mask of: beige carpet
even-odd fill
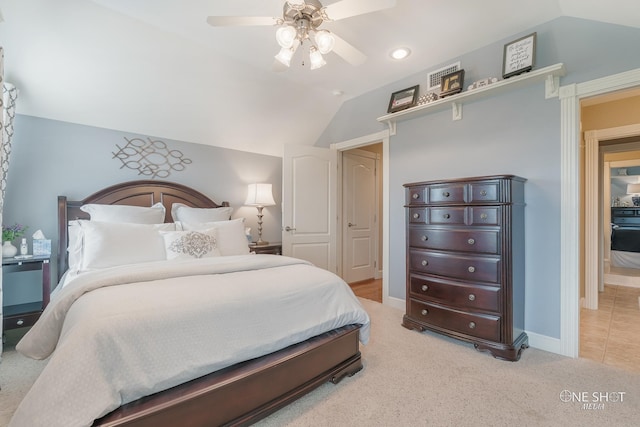
[[[339,385],[326,384],[285,408],[258,423],[260,427],[278,426],[496,426],[520,425],[531,426],[625,426],[640,425],[640,374],[633,374],[583,359],[571,359],[531,348],[525,350],[519,362],[498,361],[486,353],[477,352],[471,345],[434,334],[409,331],[400,326],[403,312],[368,300],[361,300],[372,318],[372,335],[369,345],[361,347],[365,368],[353,377],[344,379]],[[0,365],[0,425],[5,425],[19,400],[37,376],[40,362],[31,361],[17,354],[9,346]]]

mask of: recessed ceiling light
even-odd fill
[[[390,56],[394,59],[399,60],[404,59],[410,55],[411,54],[411,50],[409,48],[405,47],[400,47],[402,48],[397,48],[393,50],[390,54]]]

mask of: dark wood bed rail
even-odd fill
[[[173,203],[182,203],[188,206],[200,208],[213,208],[230,206],[228,202],[216,203],[205,195],[189,187],[180,184],[164,181],[140,180],[126,182],[108,187],[93,194],[80,201],[70,201],[64,196],[58,196],[58,269],[57,278],[58,282],[68,267],[68,221],[79,219],[90,219],[89,214],[80,210],[81,206],[85,204],[127,205],[149,207],[158,202],[162,203],[166,210],[164,222],[173,222],[171,215],[171,207]]]

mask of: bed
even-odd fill
[[[112,259],[101,254],[95,255],[96,269],[85,266],[94,232],[105,226],[103,238],[116,238],[119,228],[134,227],[127,224],[106,225],[87,212],[86,206],[163,207],[164,225],[155,224],[151,227],[175,227],[171,209],[178,205],[191,214],[228,207],[227,203],[218,204],[197,191],[182,185],[157,181],[136,181],[112,186],[79,201],[71,201],[59,196],[58,286],[42,316],[16,347],[20,352],[34,358],[49,358],[46,367],[15,413],[10,425],[18,427],[87,425],[102,426],[191,426],[250,425],[326,382],[336,383],[362,369],[359,345],[369,339],[369,318],[347,285],[336,276],[303,261],[276,255],[228,254],[227,229],[234,220],[216,222],[220,228],[197,231],[201,239],[207,239],[206,232],[217,238],[216,255],[197,259],[147,260],[129,265],[97,265]],[[70,278],[71,224],[79,219],[84,230],[83,272]],[[167,236],[184,236],[187,230],[159,232],[167,245]],[[131,241],[121,249],[126,252],[137,243]]]
[[[631,268],[640,269],[640,228],[636,227],[623,227],[612,225],[611,238],[611,249],[610,258],[611,266],[616,267]]]

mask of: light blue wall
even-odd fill
[[[42,229],[46,236],[52,239],[54,247],[57,240],[57,195],[67,195],[69,200],[79,200],[107,186],[133,180],[150,179],[129,168],[121,168],[123,162],[114,158],[112,153],[127,143],[125,137],[129,138],[146,136],[21,115],[16,116],[3,217],[4,225],[10,225],[16,222],[28,225],[29,245],[31,249],[31,234],[38,229]],[[233,217],[245,217],[247,225],[252,228],[254,239],[257,239],[257,210],[253,207],[243,206],[246,196],[247,184],[254,182],[268,182],[273,184],[274,199],[278,205],[264,209],[263,238],[268,241],[280,241],[282,164],[282,158],[158,138],[152,138],[163,140],[172,149],[180,151],[193,162],[184,171],[174,172],[166,180],[186,185],[196,189],[218,202],[228,201],[234,209]],[[13,298],[13,291],[5,285],[5,304],[17,303]],[[16,299],[30,301],[29,296],[16,295]],[[21,295],[29,290],[19,290]]]
[[[397,135],[390,137],[389,164],[390,206],[389,211],[390,239],[390,296],[405,299],[405,240],[404,183],[429,180],[500,174],[514,174],[527,178],[526,191],[526,330],[556,339],[560,337],[560,215],[561,210],[560,189],[560,103],[558,98],[545,99],[543,83],[464,104],[462,121],[452,121],[451,110],[430,114],[397,124]],[[560,80],[562,85],[586,81],[640,67],[640,30],[573,18],[560,18],[535,28],[528,29],[489,46],[443,63],[433,69],[459,60],[465,71],[465,87],[481,78],[501,76],[502,49],[505,43],[532,32],[537,31],[537,52],[536,69],[563,62],[568,74]],[[418,84],[426,88],[426,76],[430,69],[346,102],[315,145],[322,146],[378,132],[386,128],[375,119],[385,114],[391,92]]]

